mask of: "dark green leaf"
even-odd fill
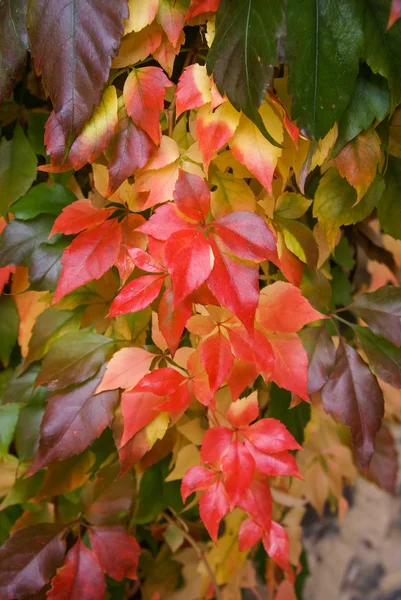
[[[11,403],[15,402],[23,404],[30,402],[36,402],[40,403],[46,399],[48,395],[48,391],[42,387],[38,387],[34,390],[34,383],[39,372],[40,367],[36,365],[32,365],[22,374],[18,376],[17,370],[15,371],[9,380],[5,389],[3,399],[3,403]]]
[[[81,318],[80,312],[67,311],[52,309],[46,309],[36,320],[32,330],[32,335],[29,342],[29,349],[25,364],[26,365],[41,359],[46,352],[51,343],[58,337],[62,335],[71,329],[74,330],[79,329]]]
[[[0,455],[4,455],[8,453],[9,447],[13,439],[14,435],[15,429],[17,422],[20,408],[18,404],[6,404],[0,406]]]
[[[385,183],[386,187],[381,201],[378,207],[378,217],[381,225],[385,232],[397,239],[401,239],[400,197],[401,193],[401,159],[392,156],[388,156],[388,163],[385,175]]]
[[[37,291],[55,291],[62,269],[61,259],[65,248],[69,245],[70,241],[68,238],[64,237],[51,244],[43,243],[38,246],[32,254],[29,265],[29,275],[30,289]]]
[[[266,137],[277,145],[266,130],[258,110],[264,98],[268,86],[272,79],[274,66],[278,65],[279,42],[284,33],[283,10],[283,0],[270,0],[268,8],[264,0],[223,0],[218,11],[216,21],[216,34],[207,59],[208,72],[213,74],[214,80],[221,94],[226,94],[233,106],[239,111],[243,111],[257,126]]]
[[[3,139],[0,144],[0,214],[7,217],[8,208],[23,195],[25,194],[36,177],[37,159],[20,125],[17,123],[12,140],[7,141]]]
[[[356,88],[346,109],[338,124],[338,137],[332,153],[333,157],[351,140],[357,136],[362,131],[366,131],[375,120],[382,121],[384,117],[391,107],[391,98],[389,88],[386,79],[379,75],[373,74],[369,68],[363,63],[357,80]]]
[[[291,399],[291,393],[284,389],[280,388],[273,382],[270,389],[267,417],[279,419],[296,439],[298,443],[302,444],[304,437],[304,430],[310,419],[311,412],[309,403],[303,402],[290,409]]]
[[[1,234],[0,241],[0,267],[11,265],[23,265],[28,266],[30,257],[34,251],[42,243],[46,242],[54,221],[52,217],[45,215],[36,218],[30,221],[22,221],[14,220],[9,223]]]
[[[22,461],[28,458],[32,458],[35,454],[39,445],[40,427],[45,410],[45,402],[34,402],[34,401],[23,407],[20,413],[15,432],[15,444],[19,460]]]
[[[154,520],[164,509],[166,507],[163,495],[163,473],[159,462],[146,470],[141,479],[138,499],[139,503],[137,511],[135,515],[135,523],[140,524],[145,524]]]
[[[336,364],[327,382],[322,389],[322,398],[325,409],[338,422],[346,426],[350,427],[352,439],[359,462],[364,467],[368,465],[374,450],[375,437],[381,426],[384,412],[384,404],[383,395],[376,378],[356,351],[341,339],[336,354]]]
[[[30,112],[28,118],[28,126],[27,135],[31,146],[35,153],[46,157],[46,151],[44,141],[45,124],[49,116],[49,112]]]
[[[302,281],[300,287],[303,294],[309,301],[313,307],[320,310],[329,307],[332,293],[330,284],[328,280],[325,276],[322,271],[315,269],[311,269],[307,266],[304,267]]]
[[[286,55],[289,71],[289,90],[293,97],[292,116],[305,134],[316,140],[324,137],[335,123],[343,114],[354,92],[359,68],[359,59],[363,44],[363,12],[361,3],[350,0],[288,0],[286,9],[287,21]]]
[[[372,330],[376,334],[384,337],[397,346],[401,346],[401,289],[390,286],[384,286],[373,292],[359,296],[355,301],[352,307],[363,320]]]
[[[384,338],[376,335],[368,328],[355,325],[352,327],[356,332],[361,347],[371,368],[375,375],[393,387],[399,389],[401,388],[401,348],[399,348]]]
[[[355,260],[352,253],[352,250],[348,242],[347,237],[343,236],[340,241],[335,248],[333,255],[335,262],[339,265],[347,269],[352,269],[355,265]]]
[[[47,388],[52,391],[62,389],[69,385],[81,383],[94,376],[100,368],[104,364],[114,342],[110,338],[85,330],[68,332],[60,338],[56,339],[51,345],[42,363],[42,367],[36,381],[36,385],[46,384]]]
[[[0,360],[6,368],[9,364],[11,353],[18,338],[19,316],[15,305],[9,296],[1,296],[0,299]]]
[[[337,266],[331,269],[332,278],[330,282],[332,290],[332,300],[335,307],[341,307],[348,306],[352,301],[352,293],[351,284],[349,280],[348,276],[341,267]]]
[[[56,216],[60,214],[65,207],[75,201],[76,197],[71,191],[59,184],[55,183],[51,188],[46,184],[40,184],[33,187],[17,202],[12,206],[12,211],[16,218],[23,220],[32,219],[40,214],[50,214]]]
[[[28,48],[28,34],[26,26],[26,15],[28,0],[3,0],[0,4],[0,106],[3,99],[9,95],[16,80],[20,77],[22,68],[26,61],[26,56]]]
[[[307,327],[299,333],[302,342],[307,352],[309,361],[308,372],[308,394],[310,395],[319,391],[327,381],[335,363],[335,358],[336,352],[334,344],[329,334],[325,325],[315,327]]]

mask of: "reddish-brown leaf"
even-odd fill
[[[116,581],[121,581],[126,577],[130,579],[137,579],[136,573],[140,551],[140,546],[134,537],[122,526],[117,525],[115,526],[91,527],[88,529],[91,546],[94,553],[103,571]]]
[[[187,20],[194,17],[207,12],[216,12],[219,7],[221,0],[192,0],[188,10],[186,17]]]
[[[88,549],[80,538],[67,554],[64,565],[59,569],[52,581],[52,588],[47,595],[48,600],[60,600],[61,598],[67,600],[104,600],[106,592],[106,584],[103,573],[98,561],[93,552]]]
[[[368,478],[374,481],[383,489],[395,496],[396,492],[398,466],[398,454],[395,440],[389,428],[383,424],[375,439],[375,448],[369,465]]]

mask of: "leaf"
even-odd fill
[[[79,328],[80,324],[80,314],[72,311],[61,311],[53,309],[47,309],[37,318],[32,330],[32,335],[29,344],[29,351],[25,361],[25,366],[42,358],[45,353],[52,342],[64,333],[70,329],[75,330]]]
[[[187,110],[200,107],[211,101],[211,83],[206,70],[205,66],[196,63],[186,67],[183,71],[179,79],[176,91],[176,109],[177,117]]]
[[[274,211],[274,216],[284,219],[297,219],[303,216],[310,206],[312,202],[304,196],[298,193],[289,192],[285,192],[279,199]]]
[[[172,356],[174,356],[179,344],[185,327],[192,312],[192,304],[191,297],[187,298],[177,305],[174,304],[174,295],[171,285],[165,291],[160,300],[158,311],[158,319],[160,330],[166,342]]]
[[[155,355],[141,348],[124,348],[115,353],[107,365],[105,374],[97,390],[97,393],[107,390],[120,388],[124,389],[128,389],[133,387],[149,372],[151,364],[155,357]]]
[[[290,570],[290,544],[288,535],[285,529],[278,523],[272,520],[268,541],[263,540],[266,551],[272,559],[276,562],[278,566],[284,570]]]
[[[36,386],[45,384],[50,391],[60,390],[70,385],[83,382],[95,375],[100,368],[105,362],[111,348],[114,343],[111,339],[86,330],[68,332],[53,342],[43,360],[41,369],[35,383]]]
[[[344,146],[333,161],[341,176],[346,178],[349,184],[353,186],[357,192],[357,202],[363,197],[376,177],[377,168],[381,158],[381,144],[380,139],[375,131],[366,131],[361,133],[355,138]]]
[[[187,13],[186,18],[187,21],[201,14],[209,12],[216,12],[220,4],[220,0],[191,0],[190,6]]]
[[[46,183],[42,183],[30,188],[28,192],[13,205],[12,211],[16,219],[27,220],[32,219],[41,214],[48,214],[58,216],[62,210],[76,200],[75,196],[71,191],[56,182],[50,188]]]
[[[353,328],[357,335],[359,342],[371,369],[375,375],[396,389],[401,389],[401,349],[391,343],[384,338],[377,336],[366,327],[355,326]]]
[[[374,181],[365,195],[359,203],[355,206],[357,199],[356,191],[341,176],[335,168],[330,168],[321,179],[317,190],[315,196],[313,211],[313,216],[317,218],[325,234],[331,250],[334,249],[339,227],[343,225],[350,225],[362,220],[368,216],[379,202],[384,192],[384,181],[379,178]]]
[[[231,351],[231,347],[230,343],[220,330],[217,333],[207,338],[202,344],[200,350],[200,356],[203,364],[208,375],[210,388],[213,394],[214,394],[227,378],[232,367],[234,359]]]
[[[224,485],[229,501],[231,509],[236,505],[238,501],[248,488],[252,481],[255,470],[255,462],[253,457],[243,444],[237,438],[229,447],[222,457],[221,462],[221,468],[225,478],[225,483]]]
[[[300,337],[308,355],[309,364],[308,369],[308,383],[307,388],[310,395],[319,392],[328,379],[335,362],[335,347],[331,337],[328,333],[326,326],[324,324],[317,327],[309,327],[300,332]]]
[[[298,0],[289,0],[286,10],[287,20],[286,56],[289,70],[288,90],[293,97],[292,117],[297,120],[298,127],[309,137],[316,140],[323,138],[342,115],[348,104],[354,91],[359,68],[359,59],[363,44],[363,14],[362,7],[351,0],[344,0],[340,5],[334,4],[329,0],[321,2],[314,0],[307,0],[300,11]],[[341,71],[341,81],[337,76]]]
[[[0,405],[0,455],[3,456],[7,454],[13,439],[15,430],[17,424],[20,408],[18,404],[7,404],[3,405]]]
[[[391,100],[391,96],[387,82],[382,76],[374,74],[365,64],[361,64],[355,90],[351,98],[350,102],[338,123],[338,136],[333,151],[334,156],[351,140],[356,137],[359,133],[368,129],[375,120],[379,122],[383,120],[386,114],[390,110]]]
[[[27,222],[14,220],[9,223],[1,234],[0,249],[0,266],[3,267],[9,265],[28,265],[31,257],[36,248],[42,243],[47,241],[48,235],[52,225],[53,219],[48,215],[37,217]]]
[[[125,21],[125,35],[133,31],[137,32],[141,30],[152,22],[156,15],[159,3],[158,0],[128,0],[129,16]]]
[[[273,176],[281,150],[273,145],[265,138],[257,127],[246,116],[242,115],[238,126],[230,142],[230,148],[234,157],[250,171],[267,190],[271,195],[272,191],[272,186]],[[283,137],[283,130],[281,122],[270,106],[266,102],[261,108],[263,120],[268,124],[269,129],[278,141],[282,143]]]
[[[1,315],[0,326],[0,337],[1,341],[0,348],[0,360],[5,368],[9,366],[11,354],[18,338],[19,322],[19,316],[15,305],[9,296],[0,296],[0,311]]]
[[[212,270],[214,262],[214,258],[210,244],[206,239],[203,231],[195,229],[183,229],[172,234],[167,241],[165,247],[165,259],[168,270],[173,282],[174,298],[175,306],[181,302],[207,280]]]
[[[275,333],[273,332],[266,335],[273,349],[275,360],[271,378],[278,386],[286,389],[297,395],[304,400],[308,401],[309,398],[307,390],[308,370],[308,358],[298,335],[294,333]]]
[[[91,116],[93,108],[100,104],[103,87],[108,77],[112,59],[117,53],[123,31],[123,19],[129,15],[125,0],[119,0],[111,5],[107,0],[97,0],[89,6],[74,1],[67,4],[52,0],[40,0],[30,4],[27,18],[30,42],[36,73],[42,75],[42,83],[52,102],[58,123],[62,130],[66,141],[65,155],[67,153],[74,139]],[[49,47],[53,50],[52,60],[49,60]]]
[[[50,396],[41,426],[41,430],[39,448],[28,472],[31,475],[57,460],[64,460],[85,450],[103,431],[106,427],[111,426],[114,409],[118,401],[118,393],[114,391],[109,391],[94,395],[104,373],[104,367],[95,377],[86,382],[67,391]]]
[[[0,12],[0,34],[3,46],[0,50],[0,106],[4,98],[8,97],[16,81],[20,78],[23,66],[25,65],[28,46],[28,34],[26,26],[26,15],[28,0],[7,0],[1,5]]]
[[[279,63],[279,45],[284,34],[284,8],[281,0],[274,0],[270,3],[268,13],[263,0],[230,1],[223,0],[217,13],[215,37],[207,59],[207,66],[209,73],[213,73],[214,80],[220,93],[226,94],[232,105],[253,121],[267,139],[271,142],[277,139],[268,124],[264,123],[258,111],[273,76],[273,70]]]
[[[61,239],[51,244],[47,244],[43,243],[38,246],[32,254],[29,266],[29,276],[30,290],[43,291],[55,291],[62,269],[61,261],[63,253],[69,241],[65,239]]]
[[[91,474],[91,470],[95,463],[95,454],[88,450],[82,454],[74,456],[64,461],[58,462],[53,464],[48,467],[45,473],[42,485],[35,496],[35,501],[37,502],[43,499],[50,498],[71,492],[82,486],[89,478]],[[31,481],[32,477],[25,481]]]
[[[401,239],[401,228],[398,217],[397,199],[401,186],[401,159],[392,156],[388,156],[388,161],[385,176],[385,189],[377,211],[380,224],[384,231],[396,239]]]
[[[203,106],[197,113],[196,124],[196,135],[201,153],[205,171],[207,174],[212,157],[227,144],[233,135],[239,123],[240,115],[232,106],[229,102],[225,102],[212,112],[210,105]]]
[[[207,468],[200,466],[193,466],[186,470],[186,471],[182,478],[181,491],[183,502],[186,502],[188,496],[197,491],[207,489],[213,482],[216,476],[214,472]],[[188,446],[183,449],[190,447]]]
[[[0,144],[0,215],[7,216],[9,207],[27,192],[36,177],[36,171],[37,161],[36,156],[23,132],[21,126],[17,123],[12,139],[7,141],[4,137]]]
[[[70,204],[64,208],[59,216],[55,219],[54,224],[49,237],[57,233],[62,233],[65,235],[76,234],[101,224],[109,218],[114,212],[114,208],[99,208],[94,206],[90,200],[85,199],[81,199]]]
[[[156,17],[157,22],[160,24],[166,33],[169,40],[174,47],[177,44],[181,31],[184,28],[185,18],[191,0],[176,0],[172,5],[169,0],[159,0],[159,5]]]
[[[159,294],[164,282],[165,274],[153,274],[141,277],[126,284],[113,301],[107,316],[111,317],[139,311],[145,308],[155,300]]]
[[[375,437],[381,426],[384,410],[383,395],[376,378],[372,374],[367,365],[353,348],[341,341],[338,347],[336,357],[336,365],[322,391],[322,399],[326,411],[342,424],[350,427],[353,442],[358,459],[362,466],[368,465],[374,450]]]
[[[222,518],[226,515],[229,510],[229,503],[226,491],[221,481],[218,480],[209,487],[202,495],[199,505],[200,516],[210,536],[215,543],[217,543],[218,531],[219,524]]]
[[[91,524],[98,526],[118,524],[123,519],[127,517],[132,506],[134,482],[132,473],[127,473],[123,476],[119,477],[119,465],[115,463],[104,467],[97,473],[93,482],[88,482],[82,492],[80,506],[85,519]]]
[[[120,68],[132,65],[147,58],[151,54],[159,47],[162,39],[162,30],[158,24],[153,23],[144,28],[139,33],[133,32],[123,38],[118,56],[113,60],[112,67],[115,68]]]
[[[383,286],[374,292],[362,295],[357,298],[353,304],[352,307],[363,320],[367,323],[370,328],[376,335],[384,337],[397,346],[401,347],[401,290],[392,286]]]
[[[53,300],[53,304],[59,301],[67,294],[79,287],[95,279],[100,279],[114,264],[118,255],[121,238],[120,228],[117,220],[108,220],[92,229],[79,234],[63,253],[62,262],[63,267]]]
[[[149,136],[155,144],[159,144],[161,137],[160,112],[164,106],[165,89],[172,85],[162,70],[157,67],[143,67],[139,69],[133,69],[126,80],[124,86],[123,94],[126,110],[129,117],[131,117],[137,127],[141,127]]]
[[[318,245],[312,231],[305,225],[297,220],[276,218],[276,220],[283,234],[285,245],[295,256],[312,268],[316,268],[318,262],[319,254]]]
[[[66,545],[65,541],[60,539],[59,531],[54,524],[41,523],[40,524],[17,530],[0,549],[0,593],[2,598],[11,598],[20,597],[39,592],[48,582],[63,559]]]
[[[124,420],[124,429],[122,438],[120,444],[120,449],[125,446],[135,434],[151,422],[157,415],[156,409],[162,402],[163,398],[159,395],[149,392],[138,392],[134,390],[130,390],[123,393],[121,399],[121,403]]]
[[[132,535],[121,526],[117,525],[112,527],[90,527],[88,530],[92,549],[103,571],[117,581],[121,581],[126,577],[130,579],[137,579],[136,572],[140,550],[139,544]]]
[[[389,428],[383,424],[376,437],[374,452],[371,459],[368,472],[368,478],[377,483],[377,485],[392,495],[396,495],[396,487],[398,468],[398,453],[397,455],[395,440]]]
[[[207,217],[210,209],[210,192],[208,186],[202,178],[196,175],[180,170],[174,191],[174,202],[181,213],[186,217],[200,222],[205,223]]]
[[[106,593],[106,583],[99,563],[93,552],[88,549],[80,538],[67,554],[63,566],[57,570],[57,572],[51,583],[52,587],[47,594],[47,600],[56,600],[63,596],[69,600],[78,600],[84,598],[95,600],[103,600]]]
[[[118,112],[118,121],[117,131],[111,143],[109,151],[109,164],[108,168],[109,176],[109,182],[106,197],[111,196],[127,178],[131,176],[139,166],[141,168],[146,164],[155,148],[155,145],[146,132],[135,124],[132,118],[128,116],[124,105],[120,105]]]
[[[211,211],[214,218],[217,219],[233,212],[240,211],[255,212],[256,205],[254,193],[244,180],[236,178],[231,173],[223,173],[216,169],[211,173],[210,182],[216,189],[212,188],[211,197]]]
[[[401,4],[400,0],[392,0],[391,5],[391,9],[389,18],[387,26],[388,29],[393,25],[395,21],[399,19],[401,16]]]
[[[310,420],[311,416],[311,408],[309,404],[305,402],[299,404],[291,407],[291,400],[292,396],[290,392],[279,387],[273,383],[270,389],[268,411],[268,417],[279,420],[287,429],[298,443],[301,444],[304,442],[304,431],[306,426]]]

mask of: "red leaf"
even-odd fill
[[[106,427],[111,426],[114,411],[118,401],[118,393],[114,391],[107,391],[93,396],[105,371],[104,366],[98,375],[83,384],[63,393],[50,396],[41,425],[39,447],[28,473],[31,475],[46,466],[58,460],[63,460],[83,451],[101,434]]]
[[[121,441],[120,449],[139,431],[153,420],[157,415],[156,407],[161,403],[161,396],[147,392],[126,391],[122,394],[121,401],[122,410],[124,421],[124,426],[123,435]]]
[[[113,301],[107,316],[112,317],[139,311],[150,305],[157,297],[163,285],[165,275],[154,274],[144,276],[134,280],[125,285]]]
[[[133,391],[136,392],[149,392],[161,396],[172,394],[177,391],[178,387],[185,381],[185,377],[179,372],[170,368],[159,368],[146,375],[136,386]]]
[[[276,563],[279,567],[286,571],[290,570],[290,548],[288,534],[282,526],[274,521],[272,521],[269,537],[263,536],[263,542],[265,549],[268,554]]]
[[[265,330],[281,332],[297,332],[307,324],[317,320],[326,318],[326,316],[317,311],[312,307],[307,299],[303,297],[301,290],[289,283],[278,281],[263,288],[260,295],[257,319]]]
[[[255,364],[242,361],[236,360],[235,359],[233,367],[227,379],[227,383],[231,393],[233,401],[237,400],[246,387],[255,380],[258,374]]]
[[[149,254],[141,249],[139,248],[128,248],[128,253],[131,259],[135,266],[147,272],[156,273],[160,273],[164,271],[162,265]]]
[[[211,291],[219,302],[234,313],[242,322],[249,331],[253,331],[255,314],[259,298],[258,283],[258,268],[241,262],[230,255],[218,246],[215,239],[211,235],[210,240],[214,255],[214,267],[208,279],[208,285]]]
[[[124,85],[123,96],[126,109],[128,114],[137,126],[142,128],[149,136],[155,144],[159,144],[161,136],[160,113],[164,106],[165,87],[166,88],[172,85],[160,67],[152,67],[133,68]]]
[[[226,452],[231,443],[233,435],[233,431],[226,427],[212,427],[206,431],[203,439],[201,451],[201,461],[212,465],[219,462],[224,453]]]
[[[224,102],[223,98],[223,103],[213,112],[211,105],[207,104],[198,111],[196,121],[196,136],[202,156],[205,172],[207,173],[212,159],[216,152],[225,147],[233,135],[239,122],[240,115],[229,102]]]
[[[118,221],[114,219],[105,222],[88,231],[80,233],[65,250],[62,257],[62,271],[53,300],[53,305],[67,294],[79,287],[101,277],[114,265],[118,255],[121,238],[121,234]]]
[[[243,430],[243,433],[252,444],[261,451],[267,453],[274,453],[281,452],[285,450],[298,450],[303,449],[289,432],[283,423],[276,419],[270,418],[264,418]]]
[[[192,353],[187,362],[188,373],[191,379],[192,389],[195,396],[198,400],[206,406],[209,406],[213,398],[213,395],[210,389],[208,377],[201,361],[199,350]]]
[[[91,116],[94,107],[100,104],[103,88],[109,75],[112,57],[116,56],[124,29],[123,19],[129,16],[126,1],[121,0],[111,3],[107,0],[97,0],[89,4],[63,3],[56,0],[39,0],[30,6],[28,13],[28,27],[32,52],[36,73],[42,76],[42,81],[45,91],[50,97],[67,145],[68,149],[76,136]]]
[[[307,354],[297,333],[273,333],[267,336],[270,343],[273,349],[275,360],[271,378],[277,385],[294,393],[307,402],[309,398],[307,391],[308,367],[308,359]]]
[[[47,600],[60,600],[61,598],[71,600],[104,600],[106,592],[106,585],[103,573],[98,561],[94,554],[85,546],[83,542],[79,539],[67,554],[64,565],[59,569],[52,581],[52,588],[47,594]]]
[[[229,510],[229,504],[227,494],[221,481],[217,480],[202,495],[199,505],[199,510],[200,516],[210,536],[216,544],[217,542],[218,530],[221,519],[226,515]]]
[[[186,20],[207,12],[216,12],[219,7],[221,0],[192,0],[190,5],[186,16]]]
[[[157,406],[158,411],[166,411],[172,413],[179,411],[185,411],[190,404],[192,399],[189,395],[189,390],[188,381],[184,384],[179,386],[176,391],[172,393],[168,396],[168,400],[164,402]]]
[[[239,549],[241,552],[250,549],[256,543],[261,539],[263,531],[261,527],[251,519],[247,519],[241,523],[239,532],[238,541]]]
[[[221,458],[221,469],[225,476],[225,486],[231,509],[232,509],[250,485],[255,471],[255,462],[252,456],[244,446],[237,438],[228,448]]]
[[[62,233],[66,235],[72,234],[76,234],[86,229],[91,228],[104,222],[112,215],[115,210],[114,208],[98,208],[94,206],[90,200],[85,199],[81,199],[65,207],[60,215],[56,218],[49,236],[49,238],[56,233]]]
[[[65,553],[66,542],[60,539],[58,527],[49,523],[41,523],[17,530],[0,549],[0,595],[1,599],[18,598],[39,592],[51,578],[62,561]]]
[[[185,474],[182,480],[181,487],[181,494],[184,504],[189,495],[196,491],[205,490],[211,485],[216,475],[216,473],[202,466],[193,466]]]
[[[158,240],[166,241],[173,233],[191,227],[190,223],[180,218],[177,209],[174,204],[169,202],[157,208],[155,212],[144,225],[138,228],[139,231],[152,236]]]
[[[213,267],[213,254],[210,245],[201,230],[191,229],[184,229],[172,234],[166,242],[165,251],[165,259],[168,270],[173,282],[174,298],[174,304],[177,305],[207,280]]]
[[[259,373],[267,380],[270,378],[273,368],[275,359],[273,350],[270,343],[264,335],[258,330],[254,330],[254,339],[249,335],[247,331],[241,328],[228,329],[229,338],[233,348],[234,354],[238,359],[254,363]]]
[[[174,297],[172,287],[168,286],[160,300],[158,311],[159,328],[165,339],[172,356],[174,356],[179,344],[186,324],[192,313],[192,301],[188,297],[174,307]]]
[[[232,426],[235,428],[247,427],[249,424],[257,419],[259,413],[259,409],[257,395],[254,393],[249,396],[236,401],[231,404],[227,414],[227,418]]]
[[[388,30],[394,23],[397,20],[401,17],[401,0],[392,0],[391,9],[387,27]]]
[[[280,452],[275,454],[266,454],[259,450],[245,439],[245,446],[251,456],[253,457],[257,470],[269,477],[276,476],[290,475],[298,478],[303,479],[298,468],[294,457],[287,451]]]
[[[220,386],[224,383],[233,365],[234,359],[231,350],[231,345],[225,336],[219,331],[207,338],[202,344],[200,350],[200,355],[201,359],[209,378],[209,383],[212,393],[215,393]]]
[[[102,391],[121,388],[126,389],[134,387],[148,372],[155,355],[141,348],[133,347],[121,349],[112,356],[106,367],[106,371],[102,380],[96,391],[98,393]]]
[[[265,260],[269,260],[277,264],[278,258],[275,239],[271,231],[263,219],[254,213],[245,211],[237,211],[222,217],[213,223],[214,229],[226,247],[235,255],[243,259],[259,262]]]
[[[134,269],[134,265],[127,251],[132,247],[146,249],[147,236],[136,229],[146,221],[141,215],[130,213],[124,217],[120,223],[121,239],[119,254],[115,264],[119,272],[121,284],[124,284]]]
[[[137,579],[136,573],[140,551],[140,546],[134,537],[121,526],[117,525],[115,526],[91,527],[88,528],[89,537],[92,549],[103,571],[116,581],[122,581],[125,577],[131,579]]]
[[[197,175],[191,174],[180,169],[179,175],[174,192],[174,200],[179,210],[188,218],[204,223],[209,212],[210,208],[210,192],[208,187],[204,180]]]
[[[127,178],[131,176],[139,166],[140,169],[146,164],[156,147],[146,132],[136,125],[132,119],[127,114],[123,105],[119,110],[119,122],[117,130],[110,147],[110,156],[108,169],[109,173],[109,182],[106,197],[111,196]]]
[[[272,501],[270,489],[268,482],[264,479],[262,480],[255,477],[252,482],[250,487],[238,502],[238,506],[248,513],[252,518],[256,522],[265,530],[270,528],[272,507]]]
[[[185,68],[179,79],[176,91],[176,111],[177,117],[185,111],[193,108],[197,108],[211,101],[211,89],[210,80],[206,71],[206,67],[195,63]]]

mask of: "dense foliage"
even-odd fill
[[[327,509],[342,517],[348,508],[342,491],[359,472],[394,494],[398,461],[389,422],[401,419],[401,106],[401,2],[394,0],[3,0],[0,4],[0,214],[0,462],[0,600],[27,598],[94,600],[129,598],[187,600],[202,598],[240,600],[243,587],[259,598],[258,585],[267,585],[271,599],[300,600],[308,563],[301,544],[301,522],[308,503],[321,515]]]

